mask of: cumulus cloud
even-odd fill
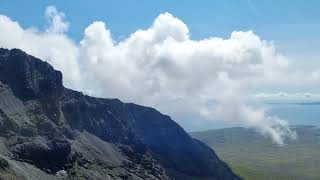
[[[49,21],[49,26],[47,30],[45,31],[49,32],[58,33],[63,33],[67,31],[69,27],[69,23],[65,21],[64,20],[65,14],[61,12],[60,12],[53,6],[47,6],[45,12],[45,18],[46,16],[48,23]]]
[[[162,111],[176,117],[181,121],[185,117],[192,114],[198,117],[195,121],[200,119],[213,120],[221,119],[233,123],[239,123],[247,127],[255,128],[278,144],[284,144],[285,138],[295,138],[295,133],[290,130],[286,122],[275,117],[267,117],[263,110],[254,108],[247,105],[244,98],[252,87],[266,80],[273,80],[277,74],[281,74],[289,65],[289,61],[274,48],[273,44],[262,39],[251,31],[235,31],[226,39],[214,37],[196,41],[191,39],[187,25],[179,19],[168,13],[160,14],[149,28],[138,30],[121,41],[115,41],[105,23],[98,21],[91,24],[85,29],[83,38],[79,44],[72,41],[65,33],[68,29],[69,24],[64,21],[64,14],[58,11],[53,7],[48,7],[45,14],[50,25],[44,32],[33,29],[24,29],[16,22],[3,15],[0,16],[0,34],[4,36],[0,40],[0,46],[8,48],[20,48],[33,55],[48,61],[57,69],[61,70],[64,75],[64,84],[68,87],[86,92],[96,96],[111,97],[117,97],[125,101],[132,101],[138,103],[157,107]]]

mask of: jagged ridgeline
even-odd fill
[[[16,49],[9,50],[0,48],[0,179],[30,179],[34,180],[53,179],[150,179],[175,179],[181,180],[196,179],[231,180],[239,179],[230,169],[227,165],[218,158],[213,150],[201,142],[193,139],[177,124],[168,116],[162,114],[153,108],[145,107],[129,103],[124,103],[116,99],[93,98],[63,87],[62,80],[62,74],[47,63]]]

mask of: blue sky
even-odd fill
[[[256,128],[271,136],[275,134],[290,135],[291,131],[283,132],[272,132],[280,130],[274,126],[288,126],[273,115],[295,124],[312,123],[317,124],[317,107],[313,106],[312,113],[304,108],[295,108],[294,112],[307,115],[312,114],[311,121],[305,121],[300,117],[292,115],[292,106],[288,105],[289,110],[278,106],[268,114],[264,109],[254,105],[259,103],[320,101],[320,54],[319,50],[320,44],[320,1],[284,0],[279,1],[263,0],[232,0],[168,1],[132,0],[102,1],[93,0],[89,1],[61,0],[54,1],[32,0],[25,1],[11,0],[0,0],[0,46],[8,48],[20,48],[33,55],[47,61],[64,74],[64,84],[68,87],[99,97],[116,97],[127,102],[132,102],[155,107],[165,114],[168,114],[188,130],[197,130],[239,125]],[[281,143],[283,137],[272,137]]]
[[[112,35],[115,40],[124,38],[138,29],[147,28],[160,13],[169,12],[185,22],[190,30],[192,39],[202,39],[212,36],[229,37],[231,32],[237,30],[245,31],[252,30],[264,39],[274,42],[277,49],[297,62],[297,66],[307,69],[316,66],[320,66],[318,46],[320,48],[320,40],[319,36],[320,28],[320,1],[316,0],[282,0],[278,1],[258,0],[202,0],[201,2],[177,0],[175,1],[159,1],[141,0],[137,1],[129,0],[90,0],[92,1],[62,0],[49,1],[37,0],[20,1],[18,0],[1,0],[0,9],[0,13],[7,15],[18,22],[25,28],[32,26],[46,28],[46,21],[43,15],[46,6],[53,5],[66,14],[67,18],[71,25],[67,34],[75,41],[80,41],[83,36],[83,30],[95,20],[104,21],[111,30]]]
[[[26,27],[35,26],[43,26],[47,22],[42,15],[46,6],[51,5],[55,6],[67,15],[67,19],[71,24],[69,33],[76,41],[82,38],[84,29],[95,20],[100,20],[106,22],[112,33],[115,38],[120,38],[129,34],[140,28],[148,27],[157,15],[164,12],[169,12],[183,21],[188,25],[193,39],[198,39],[205,38],[209,36],[217,36],[228,37],[233,30],[252,30],[265,39],[269,40],[273,40],[280,49],[285,52],[299,52],[306,53],[306,51],[312,53],[320,44],[319,36],[320,28],[319,17],[320,19],[320,1],[314,0],[285,0],[277,1],[255,0],[228,0],[230,1],[221,0],[183,1],[179,0],[173,1],[159,1],[141,0],[137,1],[127,0],[90,0],[92,1],[64,0],[51,1],[35,0],[22,1],[16,0],[1,0],[0,7],[0,13],[5,14],[15,20],[19,21],[21,25]]]

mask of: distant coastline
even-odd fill
[[[272,103],[268,103],[266,104],[273,105],[320,105],[320,102],[270,102]]]

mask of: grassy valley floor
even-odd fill
[[[288,141],[285,146],[280,147],[277,145],[272,143],[270,139],[266,138],[252,130],[243,128],[231,128],[190,133],[193,137],[202,140],[213,148],[219,156],[222,159],[229,164],[236,173],[245,179],[250,180],[320,180],[320,129],[313,126],[301,126],[292,126],[292,128],[298,133],[298,139]]]

